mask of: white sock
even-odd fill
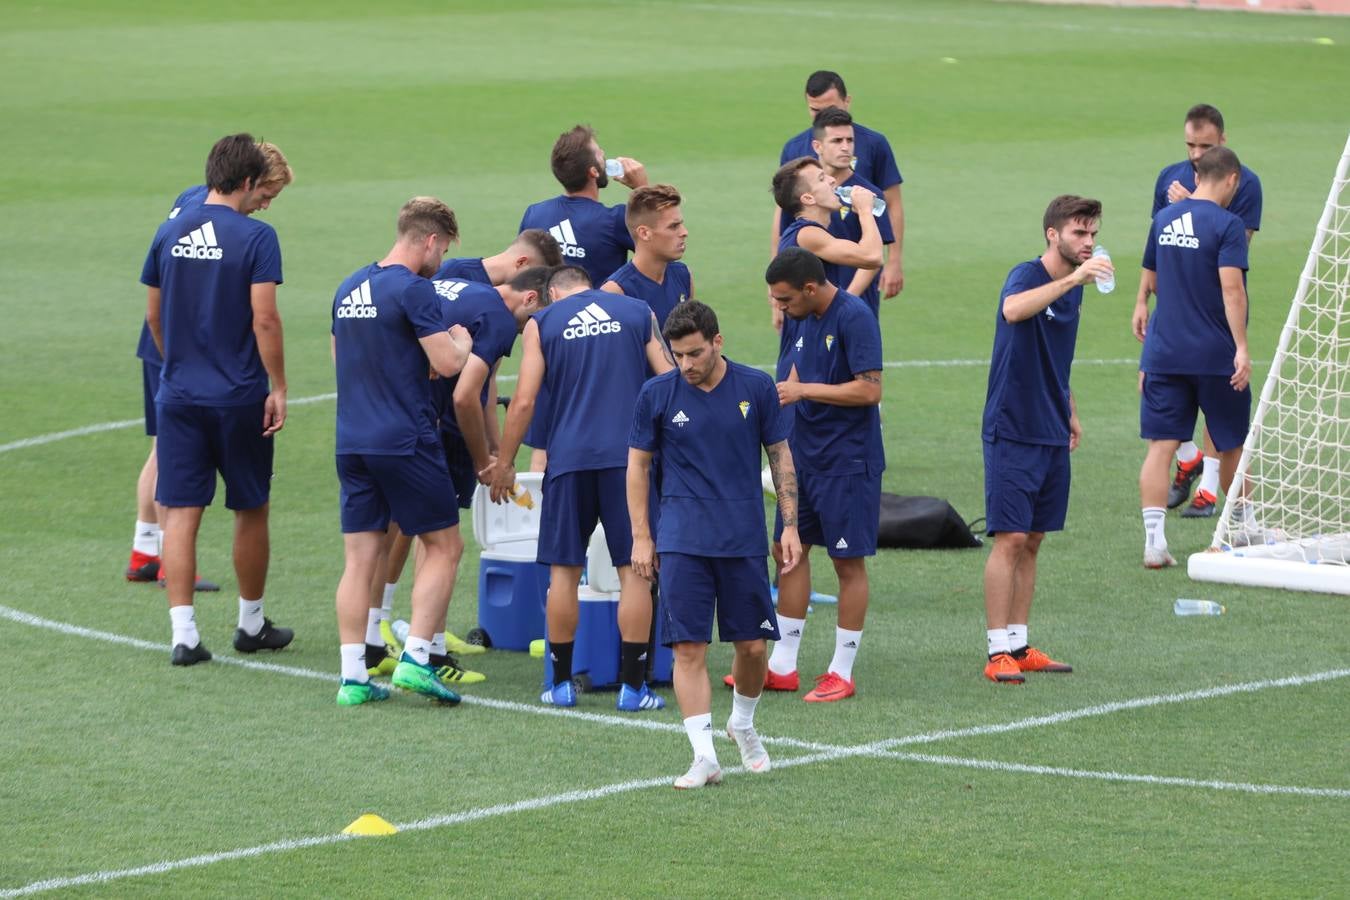
[[[405,654],[411,659],[421,665],[425,666],[429,664],[429,655],[431,651],[431,641],[427,639],[409,635],[404,645]]]
[[[862,630],[853,631],[836,627],[836,645],[833,657],[828,669],[846,680],[852,681],[852,670],[860,642]]]
[[[1220,470],[1220,459],[1206,456],[1203,463],[1203,469],[1198,489],[1206,491],[1213,497],[1218,497]]]
[[[1192,463],[1201,452],[1194,441],[1187,441],[1179,445],[1174,457],[1179,462],[1188,464]]]
[[[987,629],[987,635],[988,655],[991,657],[997,654],[1010,652],[1009,634],[1006,628],[999,629]]]
[[[374,646],[383,646],[383,640],[379,627],[381,620],[381,610],[372,608],[368,610],[368,620],[364,643]]]
[[[191,605],[184,606],[173,606],[169,609],[172,627],[172,646],[183,644],[190,648],[196,647],[201,641],[195,623],[195,608]]]
[[[431,643],[431,652],[440,655],[446,655],[446,644],[445,631],[434,634]]]
[[[1165,533],[1165,518],[1166,510],[1162,507],[1144,507],[1142,511],[1145,533],[1145,549],[1152,547],[1166,552],[1167,544]]]
[[[1027,628],[1027,624],[1010,624],[1006,628],[1010,653],[1020,651],[1028,646]]]
[[[767,666],[776,674],[787,675],[797,670],[797,658],[806,619],[792,618],[779,614],[776,617],[781,638],[775,644]]]
[[[341,677],[345,681],[365,683],[369,680],[365,657],[365,645],[361,643],[340,645],[341,665]]]
[[[738,730],[744,730],[753,727],[753,716],[760,697],[746,697],[733,689],[733,709],[728,723],[729,727]]]
[[[250,636],[256,636],[264,626],[263,605],[263,598],[252,601],[239,597],[238,627]]]
[[[136,520],[135,531],[133,538],[133,550],[146,555],[158,557],[160,552],[161,531],[157,523]]]
[[[692,747],[695,757],[702,757],[716,764],[717,758],[713,742],[712,720],[711,712],[683,719],[683,723]]]
[[[393,602],[397,588],[397,582],[385,584],[382,600],[382,608],[383,614],[382,618],[386,619],[390,617]]]

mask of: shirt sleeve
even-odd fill
[[[613,233],[616,244],[630,251],[636,250],[633,238],[626,225],[626,205],[619,204],[611,208],[611,214],[613,218]]]
[[[758,409],[762,442],[765,447],[787,440],[791,431],[793,410],[780,404],[775,384],[769,378],[756,379],[760,386],[759,394],[756,398]]]
[[[883,356],[879,320],[864,306],[860,304],[849,311],[848,319],[840,321],[845,357],[850,371],[855,377],[858,373],[883,369]]]
[[[1245,228],[1256,232],[1260,229],[1263,201],[1260,179],[1253,173],[1244,170],[1243,175],[1246,180],[1241,184],[1228,211],[1241,218]]]
[[[866,177],[883,190],[887,188],[901,184],[903,180],[899,171],[891,146],[885,136],[877,132],[873,144],[874,155],[871,164],[872,172]]]
[[[160,288],[160,281],[158,263],[158,253],[161,235],[157,232],[144,261],[141,276],[141,283],[149,287]]]
[[[401,304],[417,338],[423,338],[435,333],[447,330],[443,301],[429,280],[418,278],[410,284],[402,293]]]
[[[278,241],[275,230],[265,225],[259,231],[253,247],[253,262],[251,284],[274,283],[279,284],[283,282],[281,255]]]
[[[1041,286],[1044,282],[1038,278],[1037,267],[1023,263],[1014,267],[1009,273],[1000,294],[999,311],[999,316],[1002,317],[1002,306],[1007,297]]]
[[[1145,269],[1156,272],[1157,267],[1156,260],[1156,253],[1158,225],[1156,220],[1151,224],[1143,254],[1142,267]]]
[[[655,452],[659,444],[657,430],[659,426],[655,417],[653,397],[655,384],[655,378],[646,382],[640,391],[635,406],[633,423],[628,442],[630,447],[647,452]]]
[[[1155,184],[1153,202],[1151,213],[1151,217],[1156,216],[1158,212],[1167,205],[1167,191],[1168,183],[1167,176],[1170,169],[1163,169],[1156,180]]]
[[[889,215],[884,213],[880,216],[874,217],[880,233],[883,244],[891,244],[895,243],[895,237],[894,232]]]
[[[1218,256],[1218,264],[1219,268],[1232,267],[1248,270],[1248,250],[1244,222],[1236,216],[1228,216],[1226,220],[1226,224],[1220,240]]]

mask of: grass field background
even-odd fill
[[[285,149],[297,180],[264,215],[281,236],[286,282],[280,290],[292,401],[333,391],[327,334],[332,293],[343,277],[387,250],[398,205],[415,193],[438,194],[457,209],[466,256],[501,250],[527,204],[559,192],[546,165],[554,137],[579,120],[594,124],[607,153],[633,156],[683,191],[698,295],[718,308],[731,357],[766,365],[777,351],[763,297],[770,179],[783,140],[807,125],[801,83],[817,67],[844,73],[858,120],[889,135],[904,176],[906,291],[884,305],[886,490],[947,496],[968,519],[983,512],[979,423],[997,292],[1009,267],[1041,253],[1040,216],[1050,196],[1075,191],[1104,201],[1101,239],[1118,261],[1117,292],[1087,295],[1073,381],[1085,429],[1067,525],[1043,550],[1031,638],[1077,671],[1008,689],[983,681],[982,551],[880,553],[853,700],[821,709],[775,694],[756,716],[777,765],[767,778],[732,775],[721,789],[686,795],[664,786],[689,760],[675,705],[635,726],[613,714],[613,694],[584,695],[577,715],[541,715],[538,661],[498,651],[474,661],[489,677],[458,710],[436,709],[402,695],[377,707],[341,710],[332,701],[338,661],[332,597],[341,566],[330,400],[295,406],[277,445],[268,613],[299,633],[271,670],[228,664],[236,610],[226,511],[210,510],[200,538],[200,570],[225,586],[197,603],[204,639],[219,661],[189,670],[171,669],[163,594],[122,580],[146,438],[130,426],[0,452],[0,625],[10,676],[0,714],[0,895],[50,880],[113,872],[93,884],[49,883],[64,894],[131,896],[531,895],[825,896],[978,894],[1335,896],[1348,892],[1350,607],[1343,598],[1191,584],[1183,570],[1143,572],[1136,481],[1140,458],[1130,313],[1155,174],[1182,156],[1181,117],[1197,101],[1223,109],[1231,147],[1263,178],[1266,208],[1250,271],[1252,356],[1269,361],[1350,123],[1339,95],[1350,74],[1350,20],[987,3],[395,3],[93,3],[5,4],[0,33],[0,234],[5,276],[0,282],[0,444],[140,416],[140,373],[133,353],[145,298],[136,278],[152,233],[180,189],[199,182],[207,149],[221,134],[248,129]],[[390,839],[332,842],[329,837],[364,811],[416,827]],[[834,609],[816,606],[802,647],[803,676],[829,660]],[[470,540],[450,618],[457,633],[475,623],[477,552]],[[1179,557],[1207,545],[1212,524],[1168,517],[1168,538]],[[1218,619],[1175,619],[1170,606],[1179,595],[1220,599],[1229,611]],[[180,868],[173,861],[240,849],[248,855]],[[833,593],[835,580],[818,552],[816,588]],[[713,695],[719,726],[730,699]]]

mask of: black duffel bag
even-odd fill
[[[902,496],[883,492],[881,496],[878,548],[903,548],[920,549],[981,547],[983,542],[972,531],[971,525],[978,524],[980,520],[967,524],[953,507],[944,499],[926,496]]]

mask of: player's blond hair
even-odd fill
[[[636,236],[636,229],[641,225],[652,225],[657,215],[667,209],[681,205],[682,199],[676,188],[667,184],[656,184],[641,187],[633,191],[628,200],[625,212],[626,225],[630,233]]]
[[[259,183],[259,187],[274,187],[283,188],[294,181],[294,173],[282,151],[273,143],[266,141],[259,141],[258,145],[266,160],[266,169]]]
[[[432,235],[447,235],[452,242],[458,240],[459,234],[456,216],[451,208],[441,200],[428,196],[418,196],[410,199],[400,210],[397,227],[399,239],[408,238],[418,241]]]

